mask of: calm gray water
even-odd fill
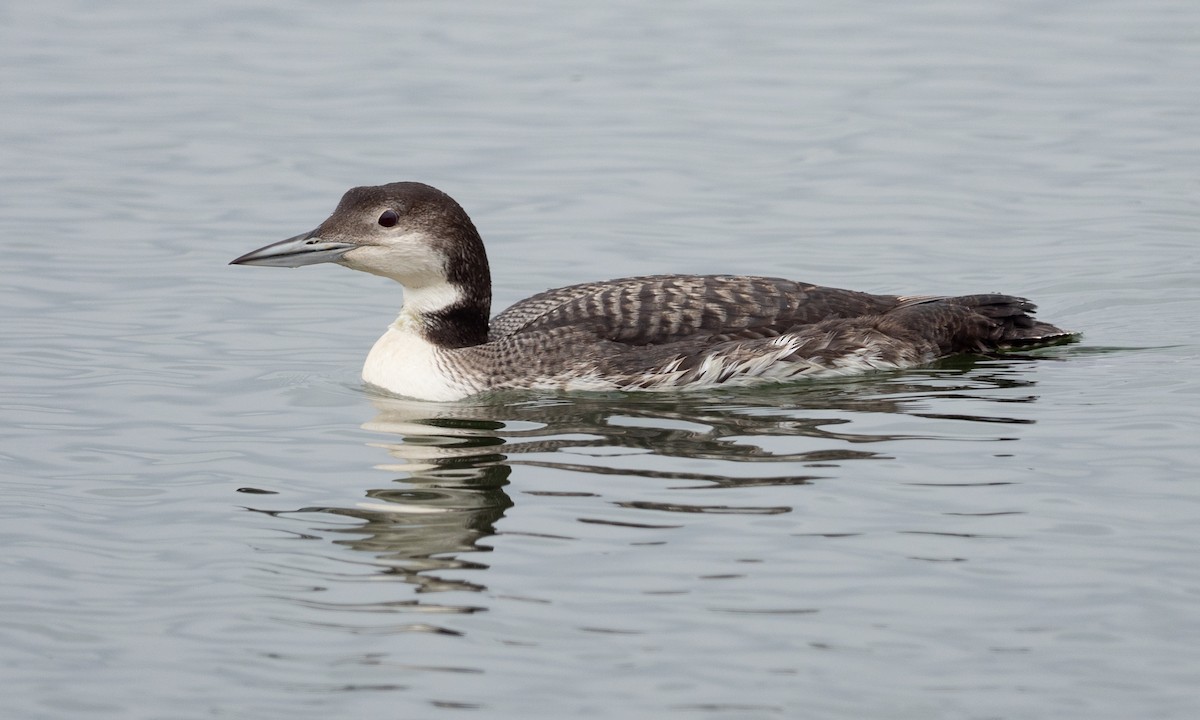
[[[171,3],[47,0],[0,7],[0,409],[0,683],[4,718],[1194,718],[1200,710],[1200,340],[1200,4],[1189,2],[638,3]],[[636,273],[755,272],[886,293],[1006,291],[1035,297],[1045,318],[1086,333],[1083,342],[1022,357],[954,360],[910,372],[749,392],[678,396],[524,396],[503,403],[426,404],[371,396],[356,379],[364,355],[402,301],[398,286],[331,266],[291,271],[225,265],[242,252],[314,227],[348,186],[406,179],[432,182],[463,202],[490,244],[498,307],[550,286]]]

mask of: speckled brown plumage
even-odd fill
[[[687,386],[698,381],[710,386],[760,376],[782,380],[807,375],[921,364],[945,355],[1059,341],[1071,334],[1033,319],[1034,304],[1022,298],[996,294],[908,299],[818,286],[776,278],[717,275],[709,276],[649,276],[578,285],[542,292],[503,311],[492,322],[490,342],[463,353],[462,361],[490,368],[494,387],[527,385],[528,378],[596,375],[628,390]],[[570,353],[545,353],[545,348],[570,348]]]

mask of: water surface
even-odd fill
[[[1186,2],[710,4],[663,7],[618,2],[566,10],[547,4],[109,3],[55,0],[0,9],[0,232],[3,238],[0,469],[0,674],[9,715],[24,718],[594,717],[1193,718],[1200,667],[1198,477],[1198,291],[1200,9]],[[402,300],[389,282],[327,266],[293,271],[226,266],[237,254],[316,226],[347,187],[404,179],[430,181],[462,201],[489,242],[498,307],[553,285],[650,272],[754,272],[885,293],[1009,291],[1035,298],[1045,318],[1085,333],[1083,343],[1015,356],[953,359],[912,371],[757,390],[686,395],[525,395],[441,405],[374,396],[357,382],[361,361]]]

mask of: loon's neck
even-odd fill
[[[397,323],[398,328],[417,333],[434,346],[446,349],[462,348],[486,343],[488,339],[491,301],[491,281],[487,260],[480,242],[477,253],[449,259],[447,276],[438,277],[419,284],[405,283],[405,303]]]
[[[482,295],[478,289],[460,286],[447,282],[434,285],[405,289],[405,302],[396,324],[398,329],[417,333],[434,346],[450,349],[477,345],[487,342],[489,329],[490,297],[490,287]]]
[[[416,330],[430,343],[439,348],[450,349],[466,347],[487,343],[492,291],[489,264],[482,240],[470,219],[461,211],[443,219],[447,226],[433,243],[444,258],[444,271],[433,276],[398,278],[405,286],[405,302],[399,324]]]

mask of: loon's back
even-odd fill
[[[580,284],[546,291],[520,301],[496,316],[491,323],[491,338],[505,337],[521,331],[569,326],[585,326],[594,329],[608,339],[636,345],[669,343],[699,334],[749,338],[774,336],[792,328],[829,319],[883,313],[902,302],[897,296],[876,295],[813,285],[779,278],[723,275],[654,275]]]
[[[514,304],[492,319],[489,338],[492,342],[518,333],[569,327],[584,329],[603,339],[630,345],[659,345],[689,340],[707,343],[775,337],[826,321],[860,319],[921,306],[916,310],[888,318],[895,330],[907,325],[910,333],[929,334],[939,327],[986,318],[992,321],[977,328],[979,349],[1058,342],[1072,334],[1032,318],[1036,306],[1023,298],[998,294],[985,294],[955,297],[878,295],[769,277],[720,275],[652,275],[586,283],[544,291]],[[970,344],[970,339],[961,336],[958,341]]]

